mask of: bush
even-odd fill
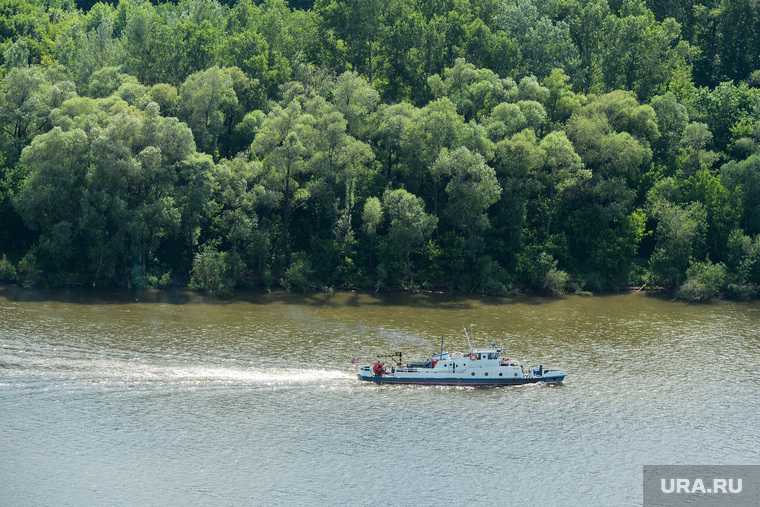
[[[314,288],[312,281],[313,272],[310,261],[303,255],[299,253],[294,259],[286,271],[282,280],[282,284],[288,292],[306,292]]]
[[[511,288],[511,284],[507,272],[494,260],[489,257],[484,257],[480,263],[480,282],[479,287],[482,294],[493,296],[504,296],[508,295]]]
[[[42,273],[37,264],[37,260],[34,252],[30,251],[19,261],[17,269],[17,280],[19,284],[25,287],[30,287],[39,284],[42,278]]]
[[[540,290],[544,288],[546,276],[551,269],[556,268],[557,263],[553,257],[536,246],[528,246],[518,255],[517,262],[517,272],[520,282],[529,289],[536,290]]]
[[[569,277],[567,273],[554,267],[553,267],[545,274],[544,287],[546,292],[554,296],[560,296],[566,293]]]
[[[518,272],[523,282],[528,288],[551,295],[556,296],[562,295],[566,293],[569,282],[569,277],[567,273],[559,269],[557,260],[551,255],[542,250],[538,247],[527,247],[518,257]]]
[[[215,245],[206,245],[194,256],[190,282],[190,288],[198,290],[203,290],[213,295],[222,295],[230,293],[237,285],[244,267],[241,258],[234,252],[218,251]]]
[[[151,274],[147,276],[147,283],[148,287],[154,288],[158,288],[162,289],[167,287],[170,285],[172,277],[171,276],[171,270],[160,275],[155,274]]]
[[[7,282],[15,282],[17,274],[15,266],[7,258],[4,254],[0,260],[0,281]]]
[[[726,285],[727,279],[727,271],[723,263],[713,264],[709,260],[704,262],[692,262],[687,272],[687,280],[680,288],[676,296],[690,302],[706,302],[719,295]]]
[[[760,88],[760,70],[754,70],[750,75],[747,81],[750,86],[756,88]]]
[[[730,299],[745,301],[750,300],[758,295],[757,287],[751,284],[729,283],[726,288],[725,296]]]

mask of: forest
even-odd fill
[[[432,290],[489,295],[619,291],[634,287],[661,290],[690,301],[757,297],[760,287],[760,5],[754,0],[517,0],[181,0],[177,2],[58,0],[0,0],[0,280],[26,286],[119,288],[186,287],[220,295],[236,290]]]

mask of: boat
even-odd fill
[[[540,365],[526,369],[516,360],[506,357],[504,350],[494,344],[485,348],[473,348],[466,354],[458,353],[450,354],[444,351],[442,338],[440,352],[422,361],[404,363],[400,352],[385,356],[380,356],[374,363],[358,366],[358,380],[381,384],[401,384],[447,386],[509,386],[540,383],[547,384],[561,384],[567,375],[565,371],[557,369],[548,369]],[[382,361],[389,358],[393,361]]]

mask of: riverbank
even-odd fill
[[[593,293],[584,291],[558,296],[546,296],[521,293],[499,296],[454,293],[442,291],[393,291],[331,290],[295,293],[281,289],[270,291],[239,290],[223,295],[211,295],[202,291],[180,288],[131,290],[121,289],[97,289],[81,287],[65,288],[28,288],[13,284],[0,284],[0,298],[16,301],[56,301],[83,304],[119,304],[142,303],[191,304],[273,303],[273,302],[320,305],[335,304],[356,304],[360,301],[383,302],[418,307],[455,305],[459,302],[477,301],[492,305],[522,303],[535,305],[553,303],[569,298],[589,299],[593,300],[631,295],[665,301],[682,302],[672,294],[664,290],[635,288],[613,293]],[[736,300],[726,299],[714,299],[712,303]]]

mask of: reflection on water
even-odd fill
[[[243,296],[233,301],[209,301],[187,292],[133,296],[70,292],[39,293],[0,288],[0,465],[0,505],[142,505],[366,504],[381,500],[397,504],[433,504],[443,488],[454,493],[453,503],[501,503],[509,501],[553,505],[640,505],[641,464],[757,463],[760,459],[760,305],[724,303],[695,307],[636,294],[593,298],[495,300],[418,296],[323,295],[296,297],[281,294]],[[472,325],[480,345],[493,338],[524,362],[564,368],[570,375],[564,386],[527,386],[497,389],[376,386],[355,381],[351,359],[397,350],[413,356],[434,351],[443,335],[450,351],[467,349],[461,328]]]

